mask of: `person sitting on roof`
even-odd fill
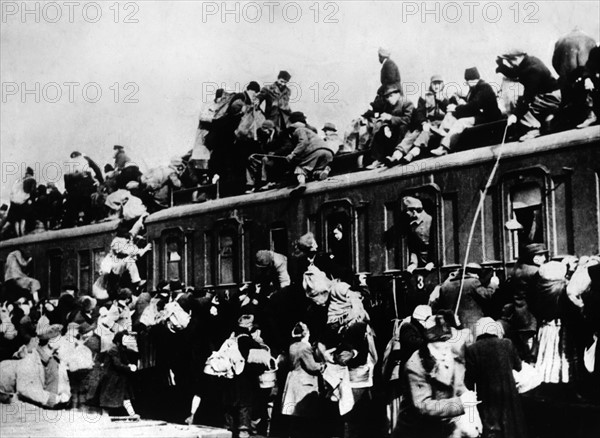
[[[371,164],[367,166],[367,169],[373,169],[384,166],[384,162],[387,156],[392,155],[393,149],[404,137],[408,129],[414,110],[414,105],[401,93],[400,88],[396,85],[388,85],[383,92],[385,103],[379,117],[375,117],[376,121],[371,148],[371,153],[373,160]]]
[[[133,182],[139,182],[142,174],[138,165],[132,161],[130,157],[126,154],[124,146],[116,145],[113,148],[115,152],[114,154],[115,162],[114,166],[116,177],[116,182],[117,188],[123,189],[126,188],[128,183]]]
[[[256,189],[267,190],[274,187],[291,169],[289,164],[285,158],[294,149],[288,131],[278,132],[273,122],[269,120],[265,120],[257,131],[258,146],[260,153],[251,154],[248,159],[246,171],[246,193],[253,193]]]
[[[295,166],[295,174],[299,185],[302,185],[306,182],[308,178],[315,180],[323,180],[327,178],[331,169],[329,165],[333,159],[334,153],[317,134],[316,129],[307,124],[305,115],[301,112],[293,112],[289,119],[290,125],[289,129],[293,132],[292,137],[293,151],[286,158],[288,162]]]
[[[541,60],[521,50],[513,49],[502,55],[498,56],[496,60],[497,66],[496,71],[513,80],[520,82],[524,87],[524,92],[517,102],[517,106],[513,119],[517,118],[522,128],[526,133],[519,140],[523,141],[540,136],[541,123],[549,116],[557,111],[561,102],[561,93],[557,81]]]
[[[406,162],[410,162],[416,157],[420,155],[421,151],[428,148],[432,135],[431,127],[439,127],[446,113],[446,109],[448,105],[448,99],[443,96],[444,81],[440,75],[435,75],[431,77],[430,86],[424,97],[420,97],[411,122],[411,129],[397,146],[392,156],[388,158],[391,163],[396,163],[402,160]]]
[[[433,155],[439,156],[447,154],[455,145],[460,135],[465,129],[481,124],[493,122],[501,119],[502,115],[497,102],[496,94],[491,86],[481,78],[477,67],[472,67],[465,70],[465,80],[469,87],[469,92],[467,96],[466,102],[462,99],[458,100],[458,105],[452,104],[448,105],[447,110],[448,114],[442,123],[442,128],[436,131],[442,135],[441,146],[431,151]],[[445,125],[449,127],[447,133],[444,129]]]
[[[146,196],[143,196],[145,203],[151,212],[170,207],[170,196],[172,190],[176,190],[182,187],[182,183],[180,177],[184,170],[184,165],[181,157],[175,156],[171,158],[169,166],[161,166],[151,169],[141,177],[142,190]]]

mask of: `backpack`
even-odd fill
[[[232,379],[235,375],[239,375],[243,370],[245,365],[245,361],[238,348],[238,338],[232,333],[230,337],[226,339],[218,351],[212,353],[207,360],[205,364],[204,373],[210,375]]]
[[[409,321],[406,320],[395,319],[394,322],[393,334],[384,351],[382,362],[382,374],[384,379],[391,381],[400,379],[401,370],[400,369],[400,363],[396,361],[391,362],[390,357],[393,352],[400,351],[401,347],[400,338],[400,333],[402,326]]]

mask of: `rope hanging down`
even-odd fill
[[[503,152],[503,147],[505,143],[508,128],[514,121],[509,116],[503,135],[502,143],[500,145],[498,154],[496,161],[487,181],[486,185],[483,190],[473,219],[469,234],[464,262],[462,268],[461,282],[455,310],[455,317],[458,313],[458,310],[463,291],[466,271],[466,266],[468,262],[472,240],[478,218],[483,206],[484,201],[488,190],[492,183],[498,168]]]

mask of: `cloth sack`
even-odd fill
[[[239,139],[257,140],[257,130],[262,124],[265,120],[265,116],[263,115],[261,111],[255,109],[254,106],[247,107],[235,132],[236,137]]]
[[[529,364],[530,363],[523,362],[521,371],[513,370],[513,374],[517,389],[519,393],[524,393],[529,391],[539,386],[542,382],[542,377],[535,367]]]
[[[584,354],[584,365],[588,372],[593,373],[595,366],[595,354],[597,349],[598,337],[594,334],[594,341],[591,346],[585,349]]]
[[[236,375],[240,375],[245,366],[245,361],[239,350],[236,336],[232,333],[230,337],[226,339],[218,351],[212,353],[206,361],[204,370],[205,374],[231,379]]]

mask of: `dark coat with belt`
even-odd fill
[[[107,352],[104,363],[105,373],[99,386],[99,396],[100,406],[104,408],[118,408],[123,406],[124,400],[132,399],[133,393],[130,381],[131,370],[130,370],[125,348],[123,347],[114,346]]]
[[[477,388],[478,399],[482,402],[478,407],[483,426],[484,436],[496,436],[506,438],[526,438],[526,424],[521,405],[521,401],[518,393],[512,371],[521,371],[521,361],[511,341],[507,339],[500,339],[495,336],[484,335],[478,337],[477,341],[466,349],[466,369],[465,382],[468,388]]]
[[[527,110],[529,104],[533,102],[534,98],[538,95],[552,92],[558,89],[558,83],[544,63],[538,58],[533,56],[525,55],[521,63],[515,68],[511,68],[501,63],[496,70],[511,79],[520,82],[524,87],[524,91],[517,107],[516,115],[523,115]]]
[[[400,86],[401,82],[401,78],[398,66],[391,58],[387,58],[382,65],[380,76],[381,83],[382,87],[380,90],[384,88],[389,85],[396,85]]]
[[[475,124],[489,123],[500,119],[502,115],[497,103],[496,94],[491,86],[483,80],[480,80],[470,91],[467,98],[467,103],[456,107],[454,115],[457,118],[475,117]]]

